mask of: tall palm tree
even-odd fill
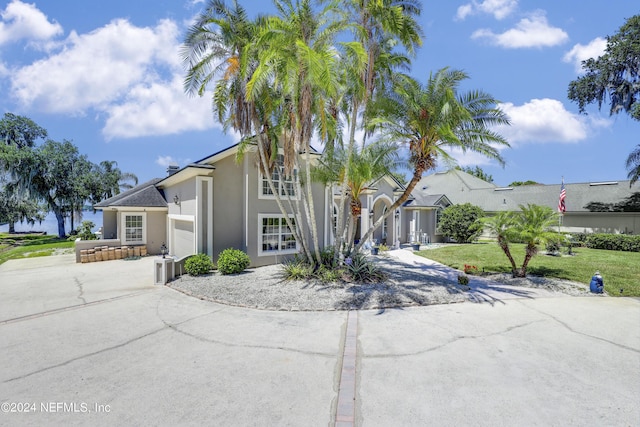
[[[426,86],[407,76],[400,76],[392,93],[378,99],[376,110],[376,117],[369,121],[370,127],[379,129],[384,136],[392,141],[396,141],[407,146],[413,171],[413,175],[404,192],[388,210],[387,216],[406,201],[425,171],[435,168],[438,158],[453,160],[446,150],[454,148],[479,153],[504,165],[498,147],[509,147],[508,142],[491,128],[496,125],[508,125],[509,121],[505,113],[496,106],[497,101],[487,93],[477,90],[457,94],[460,83],[469,77],[465,72],[444,68],[429,76]],[[362,240],[368,239],[373,231],[369,229]],[[386,216],[382,216],[373,227],[380,225]]]
[[[630,180],[630,186],[631,186],[640,179],[640,145],[638,145],[635,150],[630,153],[626,161],[626,167],[628,171],[628,177]]]
[[[369,105],[376,91],[385,89],[385,83],[391,81],[395,70],[409,67],[409,59],[404,53],[412,55],[416,47],[422,45],[421,29],[416,19],[421,11],[419,2],[414,0],[350,0],[343,3],[349,25],[353,30],[355,42],[343,43],[344,53],[343,60],[345,93],[342,112],[347,119],[348,127],[347,153],[354,153],[356,144],[355,137],[357,128],[364,129],[364,120],[368,115]],[[340,228],[346,231],[344,212],[340,209],[337,220]],[[337,235],[336,244],[336,251],[341,253],[345,234]],[[348,182],[344,180],[341,184],[341,194],[345,197],[348,187]],[[362,143],[364,147],[368,134],[364,133]],[[344,198],[339,205],[345,207]],[[348,160],[347,169],[351,166]]]

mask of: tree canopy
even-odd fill
[[[609,102],[609,115],[617,114],[623,110],[633,119],[640,121],[640,15],[636,15],[626,20],[615,35],[607,37],[607,42],[605,53],[597,59],[590,58],[582,63],[585,74],[569,84],[568,95],[569,99],[577,103],[581,112],[585,113],[586,106],[596,102],[600,110],[603,103]],[[626,166],[631,186],[640,179],[640,143],[631,153],[626,160]]]
[[[132,174],[122,172],[114,161],[104,161],[97,165],[89,161],[87,156],[80,154],[77,147],[69,141],[58,142],[50,139],[37,146],[36,141],[47,137],[47,131],[28,118],[7,113],[0,122],[0,135],[5,143],[0,145],[0,221],[9,223],[11,231],[16,221],[26,221],[30,223],[43,220],[46,209],[56,215],[59,237],[65,237],[65,218],[70,216],[73,229],[74,214],[81,213],[86,203],[95,203],[119,193],[121,188],[131,188],[130,181],[137,185],[137,178]]]
[[[583,61],[582,66],[585,74],[569,84],[568,95],[569,99],[577,103],[581,112],[585,112],[587,104],[597,103],[599,108],[608,101],[611,115],[624,111],[636,120],[640,120],[640,15],[636,15],[626,20],[615,35],[607,37],[607,45],[603,55],[595,59],[591,58]]]

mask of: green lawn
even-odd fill
[[[640,253],[634,252],[625,252],[580,248],[574,248],[575,256],[566,256],[558,257],[541,254],[535,256],[528,265],[528,274],[553,277],[589,284],[591,277],[597,269],[603,276],[606,291],[613,296],[640,296]],[[446,265],[462,270],[465,264],[474,265],[481,271],[490,272],[510,272],[510,264],[504,253],[496,243],[477,243],[475,244],[446,246],[441,248],[417,252],[418,254]],[[512,244],[512,251],[516,264],[520,266],[524,258],[524,245]],[[623,289],[622,295],[619,289]]]
[[[60,239],[56,236],[44,235],[35,234],[37,235],[10,235],[6,233],[0,233],[0,264],[12,259],[45,256],[51,255],[55,249],[63,249],[74,248],[74,242],[64,239]]]

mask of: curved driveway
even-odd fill
[[[76,265],[71,256],[8,261],[0,270],[0,425],[282,425],[301,426],[354,425],[377,426],[406,425],[638,425],[640,411],[640,300],[617,298],[523,298],[379,311],[339,312],[273,312],[231,307],[194,299],[164,287],[152,286],[152,258]]]

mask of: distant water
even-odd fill
[[[15,230],[18,232],[45,232],[50,235],[58,235],[58,227],[56,218],[53,213],[49,213],[45,218],[45,220],[41,223],[36,222],[33,226],[25,222],[21,223],[19,222],[15,224]],[[96,225],[92,231],[96,232],[102,226],[103,220],[102,210],[95,213],[92,211],[83,211],[82,220],[78,221],[74,220],[74,227],[78,228],[82,221],[87,220],[91,221]],[[70,226],[70,220],[67,218],[65,222],[65,231],[68,235],[71,229]],[[9,227],[8,223],[0,226],[0,232],[8,232]]]

